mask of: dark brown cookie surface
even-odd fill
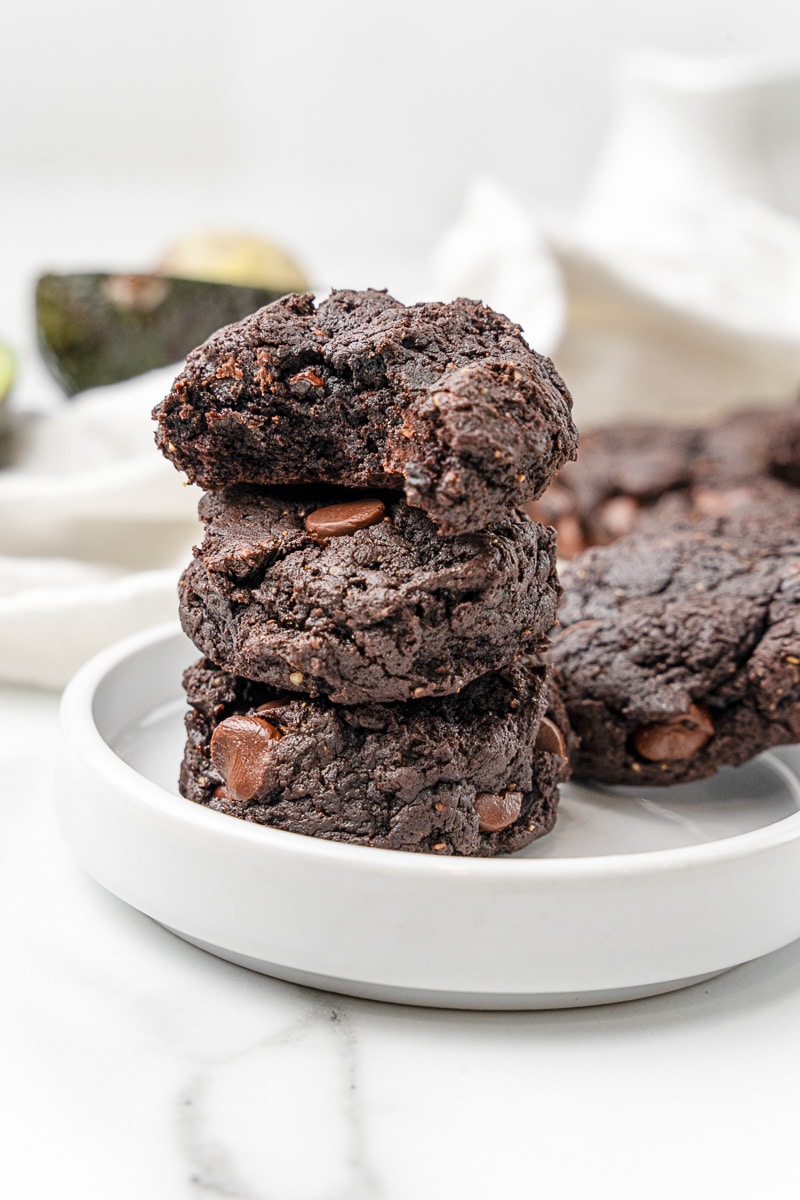
[[[488,856],[516,851],[551,829],[556,817],[557,784],[567,773],[552,730],[541,726],[547,702],[545,670],[529,663],[480,678],[456,696],[405,703],[337,707],[326,700],[289,695],[217,669],[206,659],[189,668],[183,679],[190,707],[186,720],[188,736],[179,789],[186,798],[238,818],[302,834],[383,848],[448,855]]]
[[[611,783],[665,784],[703,778],[724,765],[739,765],[770,746],[794,742],[800,738],[800,521],[785,525],[763,515],[710,519],[679,527],[631,534],[612,545],[587,551],[565,567],[562,577],[565,592],[559,628],[547,657],[559,670],[562,697],[581,744],[573,763],[575,773]]]
[[[154,414],[158,421],[157,442],[167,457],[205,490],[218,490],[236,482],[267,485],[319,483],[403,491],[409,504],[423,508],[445,533],[481,529],[542,492],[558,469],[575,454],[577,436],[571,416],[571,397],[550,361],[529,349],[516,325],[475,301],[405,306],[384,293],[338,291],[316,305],[312,296],[289,296],[216,333],[188,356],[186,367]]]
[[[559,538],[559,555],[566,560],[589,546],[606,545],[651,521],[655,509],[657,519],[696,519],[749,512],[753,507],[787,512],[800,496],[800,403],[785,408],[737,412],[710,428],[631,423],[594,430],[581,437],[578,461],[567,465],[541,500],[525,509],[532,519],[557,527]]]
[[[660,530],[679,525],[690,527],[709,519],[749,519],[771,521],[778,528],[794,528],[800,520],[800,488],[791,486],[771,476],[763,475],[740,481],[697,483],[688,488],[667,493],[652,505],[641,510],[637,515],[634,527],[636,531]]]
[[[442,536],[427,516],[392,493],[361,497],[319,489],[273,492],[243,486],[204,496],[200,508],[207,533],[180,585],[180,614],[184,630],[205,655],[236,675],[344,703],[398,700],[456,692],[473,679],[540,647],[554,622],[560,590],[556,577],[554,533],[525,520],[501,522],[480,533]]]

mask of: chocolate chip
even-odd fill
[[[327,538],[353,534],[357,530],[379,523],[385,517],[385,506],[380,500],[366,498],[324,507],[307,514],[305,524],[307,531],[319,538]]]
[[[639,728],[633,735],[632,740],[636,752],[643,758],[655,762],[687,759],[707,744],[714,735],[714,727],[709,712],[692,704],[688,711],[666,722],[652,723]]]
[[[267,721],[257,716],[236,715],[223,720],[215,729],[211,741],[210,750],[213,761],[225,781],[228,795],[236,801],[244,802],[253,798],[263,786],[266,765],[274,743],[281,738],[280,732]]]
[[[531,501],[522,505],[523,512],[532,521],[539,524],[546,525],[551,524],[552,518],[552,514],[548,511],[547,507],[540,502],[536,501]]]
[[[522,793],[510,791],[502,794],[486,793],[476,796],[474,804],[479,820],[479,832],[500,832],[515,822],[520,815],[523,797]]]
[[[534,746],[535,752],[545,752],[564,758],[568,757],[565,740],[559,728],[549,718],[544,717],[541,721]]]
[[[523,505],[523,510],[530,520],[543,525],[555,527],[557,535],[557,556],[564,560],[571,559],[584,550],[587,544],[580,522],[575,514],[571,512],[572,502],[567,491],[553,486],[546,494],[545,502],[530,502]]]
[[[755,501],[754,489],[743,486],[734,488],[716,489],[698,485],[692,491],[692,500],[698,512],[705,516],[712,517],[727,517],[737,510],[746,509]]]
[[[566,560],[573,558],[582,552],[586,547],[586,541],[578,518],[571,514],[567,514],[558,520],[555,525],[557,536],[557,553],[559,558]]]
[[[615,540],[630,532],[634,525],[639,511],[639,506],[636,500],[629,496],[619,495],[611,498],[602,505],[599,514],[599,519],[603,534],[611,540]]]

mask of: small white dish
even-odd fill
[[[358,996],[440,1007],[530,1009],[606,1003],[674,990],[770,952],[800,937],[800,747],[780,750],[700,784],[667,789],[613,790],[571,785],[563,788],[561,814],[555,831],[514,858],[487,860],[436,857],[350,846],[264,828],[204,809],[179,797],[175,784],[183,747],[181,671],[198,653],[172,625],[128,639],[91,660],[67,687],[62,706],[63,768],[57,790],[57,810],[63,834],[83,868],[107,889],[183,938],[225,959],[276,977]]]

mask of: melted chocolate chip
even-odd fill
[[[541,720],[534,747],[535,751],[549,753],[564,758],[568,757],[565,740],[560,730],[550,718],[545,717]]]
[[[755,502],[754,488],[744,486],[733,488],[711,488],[697,485],[691,493],[693,503],[698,512],[705,516],[714,517],[727,517],[736,510],[745,510]]]
[[[485,793],[475,796],[475,807],[479,820],[479,831],[494,833],[505,829],[517,820],[521,811],[523,796],[521,792],[510,791],[501,794]]]
[[[606,501],[601,507],[599,516],[603,532],[612,541],[630,532],[634,526],[639,510],[639,505],[633,497],[625,495],[617,495]]]
[[[546,494],[545,500],[530,502],[522,506],[523,510],[530,520],[542,525],[555,527],[557,535],[557,551],[559,558],[566,560],[574,557],[586,548],[587,544],[581,524],[577,516],[573,511],[573,502],[566,490],[553,485]]]
[[[547,525],[551,524],[553,518],[552,514],[545,505],[538,501],[526,502],[522,507],[523,511],[530,520],[538,524]]]
[[[349,535],[360,529],[379,523],[385,517],[385,506],[380,500],[367,498],[323,507],[308,514],[305,519],[305,526],[308,532],[319,538],[328,538]]]
[[[580,523],[577,517],[571,514],[567,514],[556,522],[557,544],[557,553],[560,559],[567,560],[577,556],[586,548],[587,543]]]
[[[692,704],[688,711],[667,722],[647,724],[633,734],[632,740],[635,750],[641,757],[653,762],[689,759],[710,741],[714,734],[714,726],[708,711]]]
[[[266,765],[274,743],[281,738],[280,732],[267,721],[257,716],[236,715],[223,720],[215,729],[211,741],[210,749],[212,760],[225,781],[227,793],[233,800],[245,802],[253,798],[263,785]]]

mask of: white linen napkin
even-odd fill
[[[179,473],[159,454],[154,444],[150,410],[167,391],[178,368],[168,368],[121,384],[88,392],[47,412],[19,415],[14,424],[10,464],[0,471],[0,680],[60,687],[88,656],[124,635],[177,616],[177,576],[190,559],[192,544],[198,540],[198,489],[185,486]]]

